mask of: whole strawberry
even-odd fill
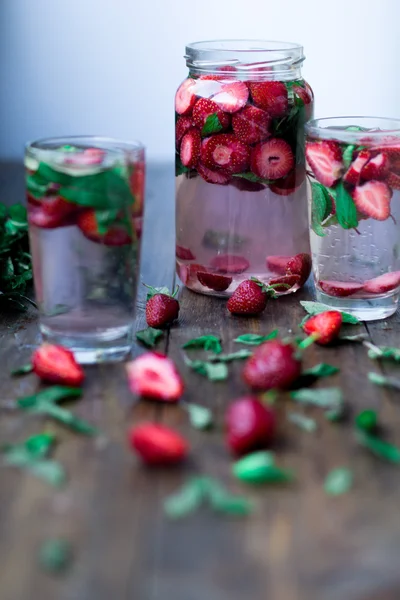
[[[181,435],[169,428],[158,423],[146,422],[130,429],[128,433],[128,440],[131,447],[141,458],[147,465],[167,465],[176,464],[183,461],[188,452],[188,445],[185,439]]]
[[[258,449],[266,448],[274,437],[276,426],[276,421],[274,412],[270,407],[266,406],[255,397],[249,396],[245,396],[234,401],[229,407],[226,412],[225,418],[226,434],[226,442],[231,451],[238,455]]]
[[[264,311],[267,303],[268,294],[273,292],[269,292],[267,287],[261,282],[256,280],[251,279],[241,282],[228,301],[227,306],[230,313],[238,315],[257,315]]]
[[[164,288],[160,291],[147,285],[150,290],[147,297],[146,310],[146,321],[149,327],[158,328],[168,325],[178,318],[179,311],[180,307],[178,302],[175,297],[178,291],[178,286],[173,294],[170,294],[166,288]]]
[[[254,390],[265,391],[275,388],[282,389],[288,388],[300,375],[301,371],[301,359],[295,353],[299,351],[292,344],[277,340],[271,340],[260,345],[246,362],[243,369],[242,376],[245,382]]]
[[[307,320],[303,327],[306,334],[315,336],[315,342],[321,345],[326,345],[330,343],[338,337],[342,323],[342,314],[338,311],[327,311],[313,316]]]

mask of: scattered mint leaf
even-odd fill
[[[324,237],[325,233],[321,223],[332,213],[332,201],[328,191],[322,184],[315,182],[311,182],[312,197],[311,216],[311,223],[313,231],[319,236]]]
[[[220,362],[222,363],[231,362],[235,360],[241,360],[246,359],[252,356],[253,352],[247,349],[241,349],[239,351],[227,354],[222,354],[215,356],[209,356],[209,360],[213,362]]]
[[[206,488],[203,477],[193,477],[186,482],[180,491],[166,498],[164,502],[164,511],[169,518],[178,519],[189,515],[196,511],[200,506],[206,495]]]
[[[204,350],[213,352],[216,354],[220,354],[222,351],[221,342],[220,338],[214,335],[204,335],[199,337],[191,339],[182,346],[184,349],[191,348],[203,348]]]
[[[233,174],[234,177],[237,177],[245,179],[251,182],[265,184],[263,185],[268,185],[274,181],[266,179],[259,177],[258,176],[251,172],[245,172],[241,173]]]
[[[219,482],[210,479],[208,482],[208,494],[211,506],[216,512],[228,515],[232,515],[245,516],[252,512],[252,505],[250,501],[241,496],[233,495],[224,488]]]
[[[261,401],[269,406],[271,406],[275,404],[277,399],[278,399],[278,391],[275,389],[271,389],[266,392],[263,393],[260,397]]]
[[[159,338],[163,336],[163,331],[151,327],[145,328],[147,329],[140,330],[136,332],[136,339],[146,346],[153,349],[156,345]]]
[[[325,312],[331,308],[321,303],[310,301],[300,301],[301,305],[308,314],[312,316],[320,313]],[[357,318],[350,314],[345,312],[340,311],[342,316],[343,323],[354,324],[360,324],[360,322]]]
[[[300,413],[292,412],[288,414],[288,421],[296,425],[301,429],[307,432],[313,432],[317,430],[317,424],[315,420],[311,418],[305,416]]]
[[[198,373],[205,376],[212,381],[225,381],[228,377],[228,366],[224,363],[215,363],[208,361],[192,360],[185,356],[184,358],[185,364],[191,368]]]
[[[278,336],[278,329],[274,329],[271,333],[266,335],[250,334],[245,334],[241,335],[232,341],[239,343],[249,345],[260,345],[266,341],[274,339]]]
[[[302,372],[302,376],[311,376],[317,378],[325,377],[333,375],[339,372],[340,368],[324,363],[320,363]]]
[[[293,480],[293,476],[292,472],[280,468],[275,465],[275,460],[273,452],[259,451],[247,455],[235,462],[233,466],[233,473],[236,478],[247,483],[257,484],[264,483],[275,483],[288,482]]]
[[[304,388],[290,392],[290,394],[292,399],[299,403],[313,405],[325,409],[325,416],[330,420],[337,420],[342,417],[344,410],[344,401],[341,389],[336,387],[330,388],[310,389]]]
[[[353,155],[354,151],[357,147],[353,145],[347,145],[347,146],[343,152],[342,157],[342,161],[345,168],[346,169],[348,169],[353,159]]]
[[[388,387],[396,389],[400,389],[400,380],[393,377],[387,377],[377,373],[373,372],[368,372],[368,380],[377,385]]]
[[[350,469],[344,467],[340,467],[332,470],[327,476],[324,483],[324,489],[327,494],[333,496],[338,496],[347,493],[351,489],[353,482],[353,475]]]
[[[354,202],[351,196],[344,186],[340,181],[336,188],[337,192],[336,199],[336,216],[340,225],[345,229],[350,229],[358,226],[357,210]]]
[[[376,346],[370,342],[366,341],[365,340],[364,344],[368,349],[368,357],[372,359],[384,359],[391,360],[395,362],[400,362],[400,350],[399,348],[383,346],[380,347]]]
[[[359,412],[355,419],[355,424],[357,428],[363,431],[367,431],[369,433],[376,431],[378,424],[378,419],[376,411],[372,410],[365,410],[360,412]]]
[[[33,371],[33,367],[32,364],[28,363],[28,364],[23,365],[11,371],[11,376],[17,376],[30,373]]]
[[[356,429],[356,437],[359,443],[368,449],[374,455],[383,460],[396,464],[400,464],[400,449],[375,435],[359,429]]]
[[[359,333],[361,334],[351,335],[340,335],[339,340],[354,342],[362,342],[367,339],[368,339],[369,335],[366,333]]]
[[[215,133],[217,133],[223,129],[223,128],[218,117],[217,113],[213,113],[213,114],[208,115],[201,132],[202,136],[206,136]]]
[[[182,404],[189,414],[190,423],[195,429],[204,430],[211,428],[213,425],[213,415],[210,409],[193,403],[188,403],[186,404]]]
[[[69,542],[63,539],[50,539],[43,543],[39,551],[39,564],[45,572],[56,573],[64,572],[70,565],[72,557],[72,548]]]

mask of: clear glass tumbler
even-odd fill
[[[36,297],[40,312],[39,326],[44,340],[71,348],[80,362],[89,363],[122,359],[131,349],[136,292],[139,264],[144,182],[144,147],[139,143],[129,144],[106,138],[78,137],[45,139],[27,145],[25,157],[29,229]]]
[[[387,317],[396,312],[399,297],[400,279],[400,121],[385,118],[363,117],[338,117],[313,120],[307,124],[306,158],[311,180],[310,227],[312,258],[317,300],[332,308],[338,308],[354,315],[363,320],[375,320]]]

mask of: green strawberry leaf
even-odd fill
[[[317,430],[317,424],[315,420],[299,413],[293,412],[288,413],[288,420],[297,426],[301,429],[307,432],[313,432]]]
[[[149,327],[145,329],[136,332],[136,339],[144,345],[150,348],[154,348],[158,342],[159,338],[163,336],[163,331],[153,328]]]
[[[316,378],[326,377],[338,373],[340,369],[337,367],[324,363],[320,363],[302,372],[302,376],[308,376]]]
[[[234,476],[240,480],[252,484],[289,482],[293,480],[293,472],[279,468],[275,464],[274,453],[265,451],[258,451],[247,455],[235,462],[232,469]]]
[[[54,573],[58,573],[65,572],[70,565],[72,558],[72,548],[69,542],[63,539],[49,539],[42,544],[39,551],[39,563],[41,567],[45,572]]]
[[[201,135],[203,136],[207,136],[214,133],[217,133],[223,129],[223,128],[218,117],[217,113],[209,114],[201,131]]]
[[[400,380],[393,377],[387,377],[377,373],[373,372],[368,372],[368,380],[377,385],[391,388],[400,390]]]
[[[19,376],[25,374],[31,373],[33,371],[33,367],[31,363],[29,363],[12,370],[11,372],[11,376]]]
[[[190,423],[195,429],[204,430],[211,428],[213,425],[213,415],[210,409],[193,403],[181,404],[185,408],[189,414]]]
[[[260,345],[266,341],[274,339],[278,336],[278,329],[274,329],[271,333],[266,335],[250,334],[245,334],[241,335],[233,340],[233,341],[237,343],[241,343],[247,345],[256,345],[256,346]]]
[[[221,341],[219,337],[209,334],[211,335],[204,335],[190,340],[181,347],[185,349],[192,348],[203,348],[204,350],[214,352],[215,354],[219,354],[222,352]]]
[[[362,343],[368,348],[368,357],[373,360],[378,359],[382,359],[391,360],[395,362],[400,362],[400,348],[391,347],[383,346],[379,347],[367,341]]]
[[[345,168],[347,170],[352,162],[354,150],[355,150],[356,146],[352,145],[347,145],[347,146],[343,152],[342,156],[342,160]]]
[[[357,210],[354,202],[351,196],[344,186],[342,181],[337,185],[336,206],[336,218],[338,219],[338,223],[345,229],[349,229],[356,228],[358,225]]]
[[[356,429],[356,438],[360,444],[367,448],[370,452],[379,458],[388,462],[399,465],[400,463],[400,448],[397,447],[382,439],[375,435],[359,429]]]
[[[300,301],[301,305],[308,314],[312,316],[320,313],[325,312],[331,308],[321,303],[310,301]],[[355,317],[345,312],[340,311],[342,316],[343,323],[354,324],[360,324],[360,321]]]
[[[347,493],[351,489],[353,482],[353,475],[350,469],[343,467],[333,469],[327,476],[324,483],[324,489],[327,494],[333,496],[338,496]]]
[[[330,420],[337,421],[343,416],[344,408],[344,401],[343,394],[340,388],[333,387],[331,388],[326,388],[312,389],[304,388],[292,391],[290,395],[292,399],[301,404],[312,405],[325,409],[325,416]]]

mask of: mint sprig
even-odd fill
[[[391,347],[385,346],[377,346],[368,341],[364,341],[363,344],[368,350],[368,357],[373,360],[380,359],[386,360],[390,360],[396,362],[400,362],[400,348]]]
[[[317,406],[324,409],[326,418],[334,421],[338,420],[343,416],[344,410],[344,401],[343,394],[340,388],[336,387],[326,388],[312,389],[304,388],[292,391],[290,395],[292,399],[301,404]]]
[[[207,351],[214,352],[215,354],[219,354],[222,352],[221,339],[216,336],[211,334],[207,334],[192,339],[183,344],[182,348],[187,349],[197,348],[201,348]]]
[[[241,335],[234,339],[233,341],[237,343],[241,343],[247,345],[253,345],[257,346],[267,341],[274,339],[278,336],[278,329],[274,329],[271,333],[266,335],[252,334],[250,333]]]
[[[151,348],[155,347],[158,341],[163,335],[163,331],[153,328],[149,327],[142,330],[137,331],[135,335],[137,340],[147,347]]]

